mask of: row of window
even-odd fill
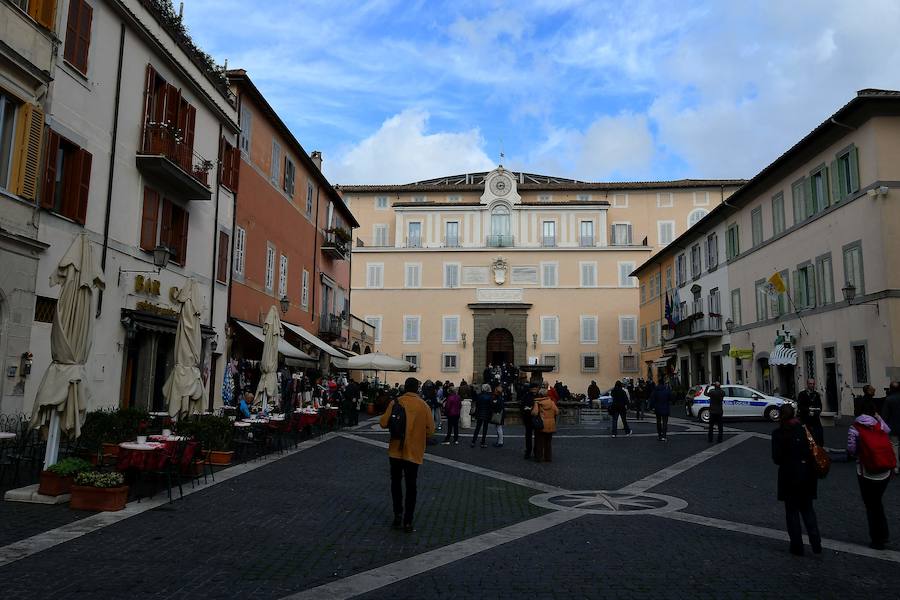
[[[512,267],[510,282],[516,285],[533,284],[551,288],[559,286],[559,262],[541,262],[540,267],[531,265]],[[463,267],[461,263],[444,262],[443,267],[443,288],[458,288],[462,283],[475,285],[487,283],[487,279],[475,280],[473,275],[466,275],[466,269],[474,269],[482,277],[484,267]],[[579,287],[593,288],[598,286],[598,266],[596,262],[583,261],[579,263]],[[384,289],[384,263],[366,263],[366,287],[372,289]],[[406,262],[404,266],[404,288],[421,288],[423,264]],[[617,263],[618,279],[618,287],[636,287],[637,279],[629,275],[635,268],[635,262],[623,261]],[[540,273],[540,284],[537,278]]]
[[[867,343],[863,341],[857,341],[850,344],[852,368],[852,379],[854,387],[871,384],[868,360]],[[804,348],[802,362],[805,372],[805,378],[819,380],[816,364],[816,354],[814,348]],[[832,344],[823,344],[822,348],[823,358],[823,364],[836,363],[836,346]]]
[[[599,355],[595,353],[580,353],[580,372],[591,373],[599,371]],[[458,372],[460,368],[460,355],[456,353],[442,353],[440,359],[440,367],[442,372]],[[638,372],[638,357],[633,354],[620,354],[620,371],[625,373]],[[560,368],[560,354],[540,354],[541,364],[554,366],[551,372],[559,373]],[[420,353],[411,353],[403,353],[402,358],[412,364],[418,369],[423,367]]]
[[[276,247],[272,244],[267,242],[265,264],[264,286],[266,291],[272,294],[275,290],[275,276],[278,275],[278,298],[287,297],[287,290],[289,273],[288,264],[288,256],[281,254],[278,260],[278,268],[276,272]],[[245,228],[235,227],[235,240],[233,252],[233,270],[236,276],[241,277],[245,276],[247,245]],[[309,307],[309,271],[303,268],[301,279],[301,292],[300,305],[305,310]]]
[[[656,193],[657,208],[671,208],[675,206],[675,194],[670,192]],[[629,193],[616,193],[611,196],[610,205],[614,208],[627,208],[629,204]],[[710,202],[709,192],[692,192],[692,201],[694,206],[708,206]],[[391,204],[388,196],[375,196],[375,208],[379,210],[387,210]],[[583,202],[592,201],[593,195],[584,193],[576,195],[576,201]],[[553,202],[553,194],[538,194],[538,202]],[[446,195],[446,202],[461,202],[463,196],[456,194]],[[412,202],[427,202],[429,198],[425,195],[416,195],[412,197]]]
[[[659,346],[661,342],[661,320],[655,320],[646,325],[641,326],[640,337],[640,346],[642,350]]]

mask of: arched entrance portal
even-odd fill
[[[508,329],[492,329],[488,335],[486,341],[486,352],[487,362],[492,365],[496,365],[514,362],[514,337]]]

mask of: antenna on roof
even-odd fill
[[[179,6],[179,20],[182,20],[183,16],[184,2],[182,1]]]
[[[503,141],[501,137],[500,139],[500,144],[499,161],[498,165],[502,167],[503,160],[505,156],[503,149]]]

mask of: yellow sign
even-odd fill
[[[134,291],[137,293],[144,293],[157,296],[160,294],[160,281],[149,278],[142,275],[136,275],[134,281]]]
[[[775,272],[768,280],[772,287],[777,293],[782,294],[786,292],[786,286],[779,272]]]
[[[729,351],[729,355],[731,358],[748,359],[752,359],[753,355],[753,351],[752,348],[731,348]]]
[[[146,312],[162,316],[176,317],[178,316],[178,312],[170,308],[158,305],[145,301],[136,302],[136,309]]]

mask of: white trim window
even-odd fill
[[[403,318],[404,327],[403,328],[403,343],[410,344],[416,344],[420,343],[420,334],[421,316],[416,315],[412,316],[405,315]]]
[[[384,224],[373,224],[373,232],[372,245],[378,247],[383,247],[388,246],[388,225]]]
[[[403,353],[403,359],[413,365],[413,371],[417,371],[419,368],[419,360],[420,356],[419,353]]]
[[[268,243],[267,244],[267,248],[265,268],[265,288],[267,292],[273,292],[274,282],[275,257],[276,253],[275,247]]]
[[[538,197],[538,201],[543,203],[547,203],[552,202],[552,194],[540,194]]]
[[[579,202],[587,202],[592,200],[592,194],[582,193],[581,194],[577,194],[576,199]]]
[[[541,286],[544,287],[553,288],[558,287],[558,262],[541,262]]]
[[[443,263],[443,284],[444,288],[456,288],[460,287],[460,277],[461,263]]]
[[[309,272],[305,268],[302,272],[301,291],[301,307],[307,310],[309,303]]]
[[[383,315],[364,315],[364,320],[374,328],[374,341],[379,344],[382,340],[382,329]]]
[[[239,143],[242,154],[246,156],[250,154],[250,150],[252,135],[252,115],[251,111],[242,105],[240,112],[240,124],[241,130]]]
[[[627,222],[614,222],[611,226],[611,237],[610,241],[611,245],[628,245],[632,244],[632,224]]]
[[[702,191],[698,192],[693,192],[693,206],[708,206],[710,202],[709,193],[708,191]]]
[[[378,196],[375,200],[375,210],[387,210],[389,207],[389,201],[387,196]]]
[[[546,344],[559,344],[559,316],[540,316],[541,332],[541,343]]]
[[[404,287],[409,288],[421,288],[421,271],[422,267],[421,263],[405,263],[405,268]]]
[[[288,257],[281,253],[279,264],[279,280],[278,297],[282,298],[287,296],[288,274]]]
[[[580,287],[587,288],[597,287],[597,262],[579,262],[580,278]]]
[[[442,372],[459,372],[459,358],[457,353],[442,353]]]
[[[665,220],[663,221],[657,221],[658,237],[658,245],[663,246],[670,244],[675,239],[675,221],[669,220]]]
[[[314,187],[311,181],[307,181],[306,213],[306,217],[312,217],[313,210],[314,196]]]
[[[690,228],[701,220],[707,215],[709,211],[701,208],[697,208],[690,212],[687,218],[687,227]]]
[[[581,368],[581,372],[599,372],[598,361],[598,355],[595,353],[582,353],[580,358]]]
[[[444,315],[442,318],[442,343],[447,344],[455,344],[459,342],[459,333],[460,317],[457,315]]]
[[[629,195],[626,193],[618,193],[613,195],[612,207],[617,208],[627,208],[629,205]]]
[[[367,263],[366,268],[366,287],[372,289],[379,289],[384,287],[383,274],[384,276],[384,263]]]
[[[625,287],[634,288],[638,286],[638,282],[637,278],[630,276],[636,267],[634,262],[628,261],[620,261],[617,263],[618,269],[618,281],[619,287]]]
[[[623,344],[633,344],[637,342],[637,317],[632,315],[621,315],[618,317],[619,325],[619,342]]]
[[[270,175],[272,181],[277,187],[280,183],[281,148],[281,146],[277,141],[273,140],[272,143],[272,158],[271,171]]]
[[[546,365],[552,366],[553,368],[551,372],[559,372],[560,364],[560,355],[555,353],[551,353],[547,354],[540,354],[540,360],[541,364]]]
[[[657,195],[657,208],[670,208],[674,206],[674,194],[671,192],[658,192]]]
[[[595,315],[581,315],[580,320],[580,343],[585,344],[594,344],[598,343],[598,317]]]
[[[462,201],[462,196],[457,194],[447,195],[447,201],[453,203],[457,203]]]
[[[234,251],[233,270],[236,275],[243,276],[245,271],[246,241],[246,231],[241,227],[235,227],[234,246]]]

